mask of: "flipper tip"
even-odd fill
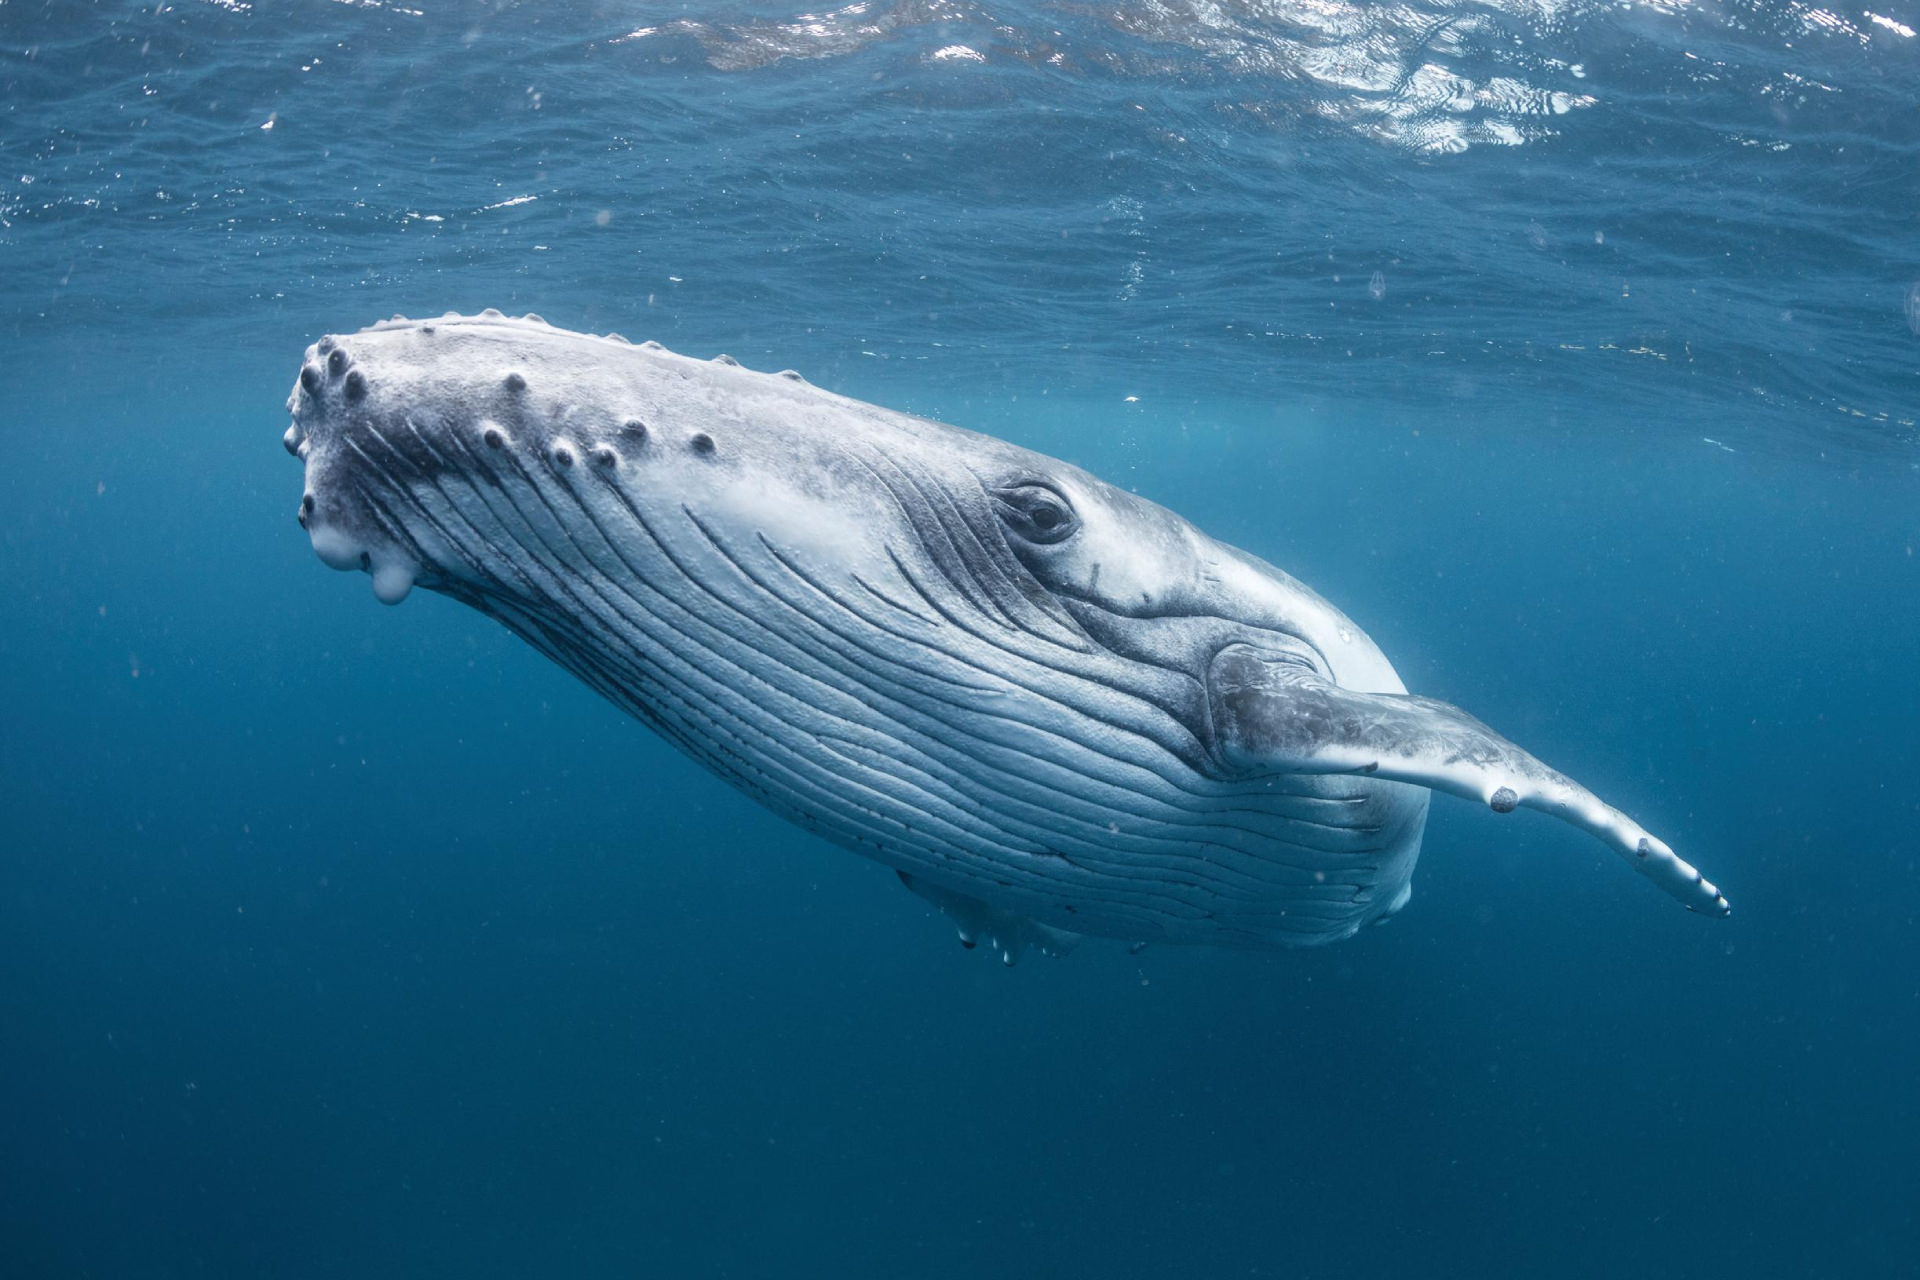
[[[1731,914],[1731,907],[1723,893],[1697,869],[1673,853],[1666,844],[1650,836],[1641,835],[1634,846],[1634,865],[1691,911],[1716,918],[1725,918]]]
[[[1731,907],[1726,898],[1722,895],[1716,893],[1711,903],[1705,906],[1701,906],[1690,903],[1686,905],[1690,911],[1711,917],[1724,919],[1731,917]]]

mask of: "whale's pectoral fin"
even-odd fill
[[[954,921],[963,947],[970,949],[984,942],[1010,967],[1027,951],[1034,950],[1049,956],[1065,956],[1078,944],[1081,936],[992,906],[974,897],[939,887],[903,871],[895,871],[901,882],[909,890],[938,907]]]
[[[1633,866],[1693,911],[1723,917],[1731,912],[1726,899],[1699,872],[1634,821],[1456,707],[1420,696],[1356,692],[1339,687],[1324,675],[1310,652],[1236,644],[1223,649],[1211,663],[1208,684],[1223,759],[1233,768],[1290,772],[1366,774],[1420,785],[1483,802],[1502,814],[1523,805],[1552,814],[1606,841]]]

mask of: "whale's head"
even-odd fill
[[[744,643],[834,645],[836,628],[944,630],[987,646],[1059,654],[1101,651],[1195,672],[1243,627],[1280,629],[1324,647],[1328,666],[1362,682],[1398,687],[1376,650],[1320,598],[1269,567],[1207,538],[1178,516],[1056,460],[989,437],[847,399],[811,386],[797,374],[748,371],[724,355],[708,361],[488,311],[479,316],[384,322],[352,335],[324,337],[307,350],[288,403],[293,419],[284,443],[307,467],[298,518],[328,566],[370,573],[377,598],[396,604],[418,583],[494,613],[570,664],[569,640],[606,631],[669,642],[757,634]]]

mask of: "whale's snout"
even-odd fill
[[[368,572],[379,600],[397,604],[417,583],[469,598],[506,594],[521,602],[559,592],[586,566],[610,570],[598,530],[662,505],[670,512],[738,461],[740,437],[721,434],[708,399],[711,382],[730,378],[766,397],[811,392],[795,375],[753,375],[724,356],[708,365],[668,354],[658,344],[567,334],[535,316],[513,318],[493,311],[414,322],[398,317],[353,334],[324,336],[306,350],[290,393],[284,447],[305,465],[305,483],[296,514],[317,555],[332,568]]]
[[[373,359],[374,371],[362,367],[348,340],[328,335],[308,349],[286,406],[294,419],[282,436],[285,449],[305,464],[306,478],[295,515],[321,561],[335,570],[368,572],[375,596],[384,603],[398,604],[427,571],[416,536],[394,504],[401,487],[393,483],[392,463],[401,457],[386,443],[404,416],[391,386],[384,397],[374,392],[380,361]],[[416,435],[418,445],[431,449],[430,440]]]

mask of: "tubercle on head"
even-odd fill
[[[400,314],[366,327],[351,336],[324,335],[310,350],[288,404],[296,420],[286,447],[296,454],[307,434],[300,421],[307,411],[327,411],[332,405],[378,410],[376,379],[359,367],[351,348],[352,336],[412,332],[425,339],[456,331],[461,327],[518,328],[571,340],[605,342],[622,349],[691,362],[652,339],[635,345],[616,333],[603,336],[558,330],[534,312],[516,318],[491,307],[471,317],[450,311],[433,321],[411,320]],[[598,458],[604,468],[618,464],[617,449],[646,443],[648,426],[636,416],[623,419],[604,442],[589,440],[574,452]],[[526,368],[505,367],[498,375],[500,388],[522,407],[505,415],[535,411],[538,348],[530,350]],[[813,390],[797,371],[787,369],[772,373],[749,370],[724,352],[704,362],[707,367],[752,378],[773,379]],[[720,442],[702,431],[684,439],[695,454],[714,455]],[[488,447],[501,448],[510,438],[487,438]],[[606,462],[606,450],[615,450],[614,462]]]
[[[561,330],[536,313],[528,312],[520,316],[512,316],[490,306],[471,316],[449,310],[433,320],[410,319],[400,314],[364,327],[357,333],[366,334],[410,331],[429,337],[446,330],[456,330],[462,326],[502,329],[523,328],[533,332],[594,341],[682,359],[693,359],[675,353],[658,341],[646,340],[636,343],[614,330],[601,334]],[[730,354],[720,353],[704,363],[755,373]],[[804,385],[812,385],[795,370],[785,369],[772,374],[761,374]],[[339,340],[331,335],[322,339],[317,354],[327,359]]]

